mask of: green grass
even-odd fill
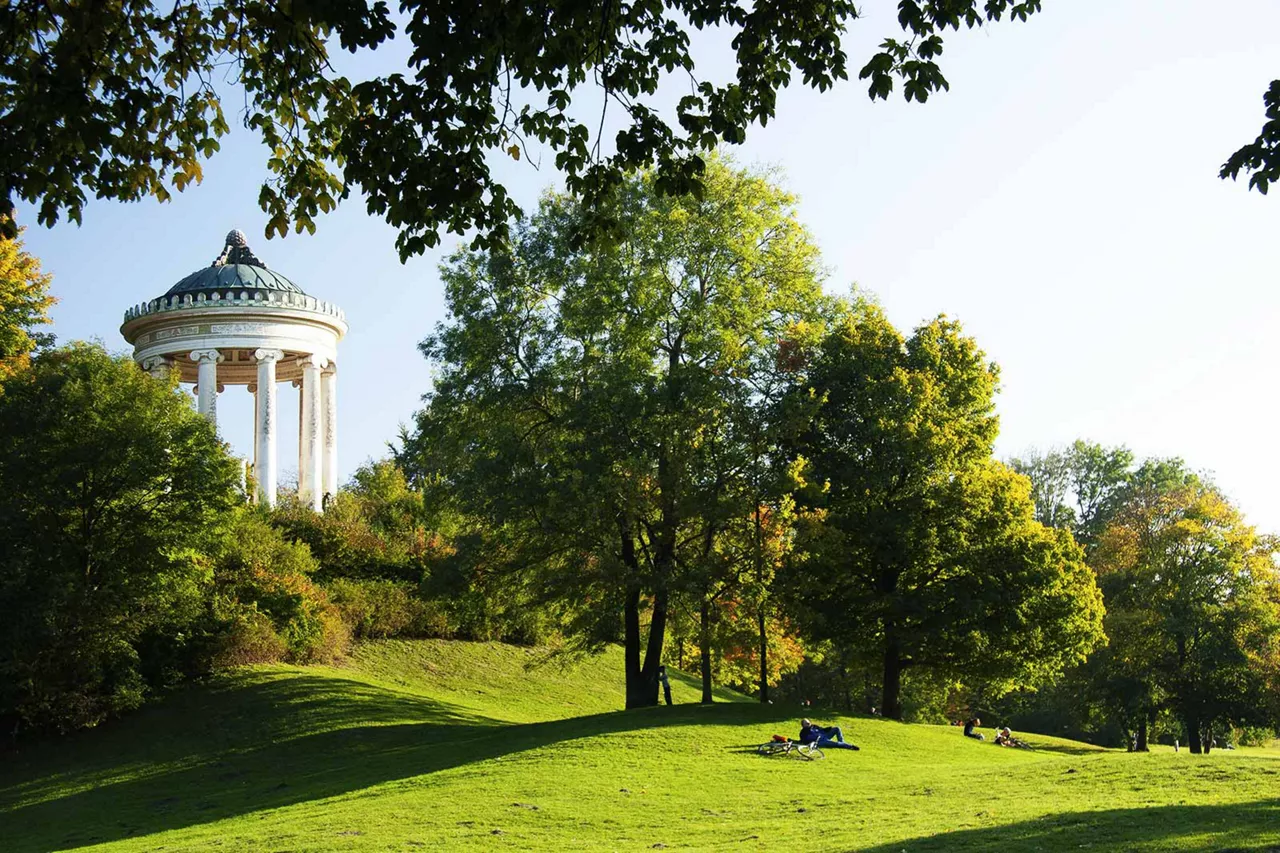
[[[1280,849],[1280,751],[1127,754],[1046,738],[1031,738],[1040,748],[1033,754],[967,741],[957,729],[822,715],[841,724],[863,751],[830,753],[821,763],[761,758],[752,749],[774,733],[794,734],[797,710],[762,706],[727,693],[712,707],[697,706],[697,682],[682,675],[674,681],[677,707],[619,712],[621,657],[616,651],[563,670],[552,664],[526,669],[540,658],[532,651],[488,644],[390,641],[363,646],[343,668],[259,667],[183,691],[116,724],[0,757],[0,851],[88,848],[116,850],[635,850],[650,849],[942,851],[1129,850],[1227,851]]]

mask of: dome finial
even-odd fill
[[[238,229],[234,229],[227,234],[223,250],[215,260],[212,266],[222,266],[240,264],[266,268],[266,264],[256,257],[247,244],[247,238],[243,232]]]

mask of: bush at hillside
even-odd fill
[[[238,466],[225,452],[211,426],[173,385],[153,379],[125,358],[113,358],[97,346],[79,344],[42,354],[5,381],[0,410],[0,719],[8,731],[36,727],[64,730],[90,725],[140,704],[147,692],[197,665],[213,571],[208,555],[238,500]]]
[[[272,649],[286,660],[300,663],[329,661],[345,652],[351,635],[322,588],[311,579],[319,567],[306,544],[288,541],[259,511],[246,510],[238,517],[218,557],[215,572],[218,599],[214,605],[227,633],[218,659],[227,663],[259,662],[272,659]],[[276,635],[278,643],[268,636],[267,628]]]
[[[271,514],[272,523],[290,539],[307,543],[318,564],[317,578],[325,582],[336,578],[383,579],[418,583],[436,561],[451,552],[436,513],[427,513],[422,493],[410,488],[401,469],[394,462],[383,460],[360,467],[346,486],[327,500],[324,513],[317,513],[291,495],[284,496],[279,506]]]
[[[380,639],[396,637],[448,638],[454,635],[447,617],[438,603],[426,601],[417,597],[415,585],[386,580],[358,580],[339,578],[325,585],[326,592],[353,636],[360,639]]]

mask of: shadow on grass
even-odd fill
[[[1028,736],[1027,740],[1033,748],[1031,751],[1037,753],[1077,756],[1089,756],[1102,754],[1106,752],[1104,749],[1087,745],[1076,745],[1065,743],[1052,743],[1039,741],[1033,736]]]
[[[989,828],[967,829],[860,849],[862,853],[923,853],[965,851],[999,851],[1003,853],[1088,849],[1138,851],[1175,849],[1184,853],[1243,853],[1247,851],[1280,853],[1280,798],[1238,804],[1205,806],[1169,806],[1055,814],[1036,820]]]
[[[679,705],[520,725],[501,724],[437,701],[323,677],[302,675],[223,689],[189,691],[90,740],[94,732],[32,750],[22,765],[5,770],[0,780],[0,821],[6,826],[5,851],[65,849],[148,835],[356,791],[385,782],[427,774],[566,741],[620,731],[704,723],[711,712],[720,724],[757,724],[786,713],[751,704]]]

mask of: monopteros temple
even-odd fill
[[[342,310],[308,295],[292,281],[267,267],[249,248],[244,234],[237,230],[227,235],[225,247],[214,263],[183,278],[161,297],[127,310],[120,332],[134,348],[134,359],[156,377],[177,370],[180,382],[195,383],[199,411],[217,426],[217,395],[227,386],[246,386],[255,397],[253,477],[259,502],[274,506],[277,492],[279,432],[277,414],[277,383],[290,382],[300,388],[299,493],[302,500],[320,511],[325,497],[337,491],[337,345],[348,330]]]

